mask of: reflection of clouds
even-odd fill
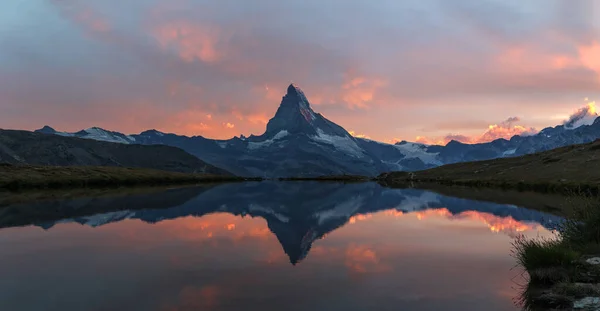
[[[484,224],[493,232],[501,232],[512,236],[515,233],[540,229],[541,225],[535,223],[518,221],[510,216],[502,217],[487,213],[475,211],[465,211],[454,215],[446,208],[440,208],[438,209],[431,209],[415,212],[404,213],[404,212],[396,210],[389,210],[378,213],[387,216],[394,217],[413,216],[419,220],[425,220],[431,218],[438,218],[452,220],[469,220]],[[349,224],[354,224],[360,221],[372,219],[374,214],[361,214],[353,216],[349,219]]]
[[[454,215],[446,208],[440,209],[433,209],[415,213],[418,220],[423,220],[432,217],[444,218],[452,220],[470,220],[485,224],[492,232],[502,232],[511,235],[517,232],[523,232],[529,230],[535,230],[540,228],[540,224],[520,222],[510,216],[504,217],[482,212],[474,211],[467,211]]]
[[[209,285],[204,287],[186,286],[180,291],[176,305],[162,308],[163,311],[171,311],[196,310],[212,310],[219,306],[219,297],[221,294],[221,289],[217,286]]]
[[[121,294],[135,288],[149,294],[147,300],[131,294],[126,300],[132,305],[145,303],[164,311],[203,310],[238,310],[241,302],[260,302],[263,310],[277,310],[281,303],[291,303],[299,308],[316,310],[343,309],[367,309],[364,304],[375,302],[387,307],[395,306],[403,310],[440,310],[439,306],[449,306],[449,310],[468,310],[472,301],[511,306],[510,268],[515,264],[509,256],[510,238],[489,232],[495,227],[501,232],[505,219],[485,213],[465,212],[452,216],[444,209],[421,211],[421,222],[416,214],[392,210],[352,217],[355,225],[348,225],[330,232],[325,239],[316,241],[306,261],[297,266],[291,266],[274,234],[268,229],[265,219],[213,213],[199,218],[187,217],[147,224],[135,219],[92,228],[71,224],[61,224],[46,232],[34,227],[8,230],[35,230],[33,242],[58,249],[62,255],[48,254],[50,269],[44,269],[53,283],[57,277],[64,278],[76,289],[85,285],[86,293],[72,299],[91,300],[108,284],[120,292],[109,292],[100,299],[110,306],[104,309],[124,309]],[[31,291],[23,276],[38,271],[29,268],[36,262],[29,257],[12,265],[20,269],[8,279],[17,281],[9,285],[24,292]],[[65,274],[61,266],[65,255],[76,255],[79,273]],[[115,272],[100,277],[94,266],[99,257],[104,271]],[[61,243],[75,236],[79,237],[68,242],[82,244],[66,250]],[[40,251],[29,243],[17,243],[19,248],[29,247],[32,251]],[[86,282],[101,277],[104,283]],[[291,218],[289,227],[296,225],[297,218]],[[475,223],[478,231],[461,230],[466,227],[474,228]],[[11,274],[5,266],[4,274]],[[78,254],[65,253],[71,250]]]
[[[266,221],[259,218],[254,219],[241,217],[225,213],[206,215],[200,218],[196,217],[191,217],[179,218],[175,220],[166,220],[153,225],[158,229],[162,231],[164,235],[172,239],[175,238],[181,240],[201,241],[213,238],[226,239],[236,242],[246,238],[257,239],[263,239],[271,237],[272,234],[266,226]]]
[[[353,272],[360,273],[365,273],[374,268],[379,264],[379,260],[374,250],[370,249],[368,246],[351,244],[346,250],[345,254],[346,258],[345,264],[348,269]]]

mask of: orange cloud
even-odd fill
[[[477,221],[484,224],[493,232],[501,232],[511,234],[518,232],[523,232],[529,230],[534,230],[538,228],[538,224],[520,222],[511,217],[502,217],[487,213],[475,211],[466,211],[456,215],[453,215],[447,208],[442,208],[440,209],[432,209],[415,213],[417,219],[422,220],[432,217],[440,217],[450,219],[467,219]]]
[[[346,258],[345,263],[346,267],[353,272],[360,273],[365,273],[378,265],[379,261],[375,252],[371,249],[366,246],[362,245],[357,245],[351,244],[347,249],[345,253]]]
[[[415,141],[420,143],[432,145],[446,145],[449,141],[454,140],[464,143],[483,143],[492,141],[500,138],[509,139],[513,136],[518,135],[532,135],[538,132],[536,129],[531,127],[526,127],[514,124],[521,120],[517,117],[512,117],[498,124],[489,125],[487,130],[482,135],[475,137],[453,134],[449,134],[442,138],[429,138],[421,136],[416,137]]]
[[[219,40],[219,32],[216,28],[197,25],[184,21],[180,21],[161,25],[153,29],[153,35],[163,49],[174,49],[183,61],[191,62],[198,60],[209,63],[215,62],[219,60],[221,56],[217,50],[217,44]]]
[[[369,139],[371,138],[367,135],[362,134],[358,134],[351,130],[349,131],[348,131],[350,135],[354,136],[352,137],[363,138]]]
[[[583,107],[577,110],[572,114],[562,123],[568,128],[575,128],[582,125],[588,125],[593,123],[598,116],[596,105],[597,104],[593,101],[590,102],[588,98],[584,100],[588,103]]]
[[[346,77],[346,81],[342,86],[342,91],[341,100],[347,104],[352,108],[368,108],[369,104],[372,103],[378,90],[387,85],[385,80],[377,78],[368,78],[361,76],[355,77]]]
[[[236,126],[234,124],[227,122],[228,123],[223,123],[223,126],[230,129],[232,129]]]
[[[357,222],[357,221],[361,221],[366,220],[372,218],[372,214],[360,214],[350,217],[350,218],[348,222],[349,224],[353,224]]]
[[[599,77],[600,82],[600,41],[596,41],[588,46],[581,46],[578,48],[579,56],[581,63],[588,68],[593,70],[597,72]]]
[[[445,141],[443,140],[438,140],[432,139],[422,136],[416,136],[415,141],[415,142],[428,145],[442,145],[448,142]],[[402,141],[401,139],[395,138],[392,140],[394,144],[395,143]]]
[[[474,142],[478,143],[489,142],[500,138],[509,139],[513,136],[518,135],[531,135],[537,133],[537,130],[533,128],[529,128],[514,124],[515,122],[519,122],[521,120],[517,117],[512,117],[499,124],[490,125],[487,131],[480,137]]]

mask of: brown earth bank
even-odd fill
[[[393,172],[381,174],[377,179],[382,185],[393,186],[409,183],[436,183],[446,185],[454,185],[480,187],[490,187],[507,189],[528,190],[540,192],[569,194],[578,193],[598,194],[600,189],[600,139],[591,143],[569,146],[538,153],[516,157],[473,162],[457,163],[426,170],[414,172]]]
[[[255,180],[262,180],[258,178],[246,178],[233,176],[192,173],[182,173],[140,168],[135,168],[88,166],[38,166],[20,165],[0,164],[0,190],[8,190],[12,191],[30,189],[84,188],[89,188],[135,186],[162,185],[189,184],[223,182],[231,182]]]

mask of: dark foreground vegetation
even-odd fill
[[[556,237],[552,239],[529,239],[521,236],[515,239],[513,253],[519,265],[528,272],[528,281],[519,300],[525,310],[600,310],[600,199],[589,199],[587,203],[574,209],[574,214],[561,225]]]
[[[32,166],[0,164],[0,190],[48,189],[65,188],[110,187],[188,184],[243,181],[250,180],[261,180],[257,179],[222,175],[182,173],[138,168],[79,166],[60,167],[56,166]]]
[[[597,194],[600,189],[600,140],[591,143],[569,146],[538,153],[516,157],[473,162],[457,163],[417,172],[394,172],[381,174],[377,179],[384,185],[392,186],[410,183],[435,183],[447,185],[454,185],[480,187],[491,187],[507,189],[528,190],[540,192],[570,194],[574,192],[581,192]]]

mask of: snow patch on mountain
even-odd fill
[[[517,149],[515,147],[514,149],[510,149],[505,151],[505,152],[502,153],[502,156],[505,156],[514,155]]]
[[[74,134],[65,132],[56,132],[53,134],[66,137],[71,137],[75,136]]]
[[[289,217],[286,216],[278,213],[269,208],[256,204],[250,204],[248,208],[249,212],[254,212],[266,214],[273,216],[279,220],[280,221],[285,223],[289,222]]]
[[[94,127],[83,130],[85,134],[81,135],[77,135],[77,133],[74,135],[86,139],[91,139],[101,141],[117,143],[128,144],[135,141],[133,137],[125,135],[116,135],[97,127]]]
[[[422,161],[427,164],[438,165],[442,165],[443,163],[437,159],[438,153],[433,153],[427,152],[427,146],[421,144],[415,143],[406,142],[406,143],[399,145],[392,145],[397,149],[403,154],[405,155],[406,159],[416,158]]]
[[[317,129],[317,135],[310,137],[315,141],[331,145],[341,152],[344,152],[355,157],[360,158],[364,156],[365,152],[362,148],[360,148],[352,138],[348,136],[341,136],[329,135],[324,132],[320,129]]]
[[[395,209],[405,212],[409,212],[421,210],[425,209],[432,205],[440,202],[440,196],[432,192],[424,192],[418,196],[407,196]]]
[[[352,216],[363,206],[366,197],[360,196],[355,196],[344,202],[337,205],[333,208],[325,211],[315,213],[313,216],[318,220],[319,225],[323,224],[330,220],[344,218],[348,219]]]
[[[249,142],[248,145],[248,149],[253,150],[254,150],[270,146],[272,144],[276,141],[281,139],[289,135],[288,131],[284,130],[283,130],[279,132],[272,138],[261,142]]]
[[[119,221],[133,217],[136,213],[128,210],[123,210],[125,211],[121,211],[101,214],[97,214],[93,216],[83,217],[81,219],[85,220],[85,224],[91,227],[96,227],[104,225],[112,222]]]

